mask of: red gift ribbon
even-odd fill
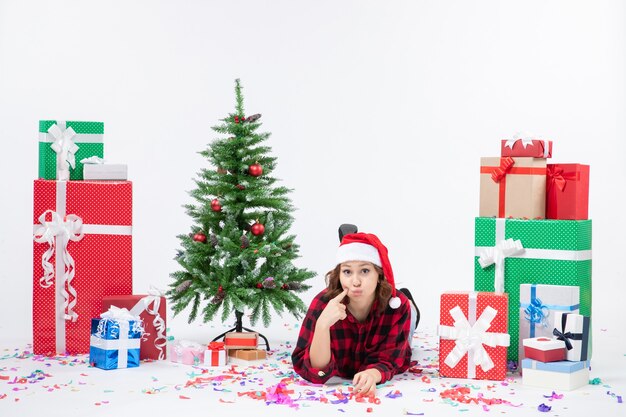
[[[553,166],[549,166],[547,172],[548,187],[556,186],[560,191],[564,191],[568,181],[580,181],[580,175],[579,171],[569,172],[564,172],[564,168],[554,168]]]
[[[481,166],[480,174],[490,174],[493,181],[499,184],[499,198],[498,217],[505,218],[506,174],[519,175],[546,175],[546,168],[526,167],[512,167],[515,163],[514,159],[510,157],[500,158],[500,167],[485,166]]]
[[[225,349],[225,345],[224,342],[219,342],[213,341],[208,344],[208,349],[211,350],[216,351],[223,350]]]

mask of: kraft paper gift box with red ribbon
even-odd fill
[[[523,340],[528,338],[543,337],[552,338],[554,327],[554,321],[558,312],[570,312],[577,313],[580,308],[580,288],[577,286],[521,284],[519,291],[520,302],[519,307],[519,352],[520,358],[526,357]]]
[[[104,297],[102,300],[102,310],[106,311],[112,306],[129,309],[130,313],[141,318],[143,323],[144,331],[141,342],[141,359],[159,360],[166,359],[166,345],[167,341],[166,336],[166,301],[162,293],[156,290],[151,290],[149,294],[143,295],[117,295]]]
[[[439,354],[440,376],[445,377],[497,380],[504,380],[507,372],[507,349],[510,339],[507,329],[508,317],[508,299],[506,294],[501,294],[481,292],[446,292],[441,295],[439,335],[440,339],[439,348]]]
[[[53,181],[47,180],[34,180],[33,316],[33,349],[36,354],[68,353],[73,354],[89,352],[91,318],[100,316],[102,298],[109,295],[132,294],[132,182]]]
[[[140,318],[131,314],[127,309],[119,309],[113,306],[98,319],[94,318],[91,322],[91,334],[89,356],[89,362],[92,366],[106,370],[115,369],[138,367],[140,360],[140,340],[143,330]]]
[[[559,312],[554,315],[554,324],[553,335],[565,343],[567,352],[566,355],[566,360],[571,361],[584,361],[589,360],[590,318],[579,314]]]
[[[547,164],[546,218],[550,219],[571,220],[584,220],[588,219],[588,211],[589,181],[590,169],[589,165],[577,164]]]
[[[258,334],[254,332],[230,332],[225,335],[224,340],[225,345],[226,349],[256,349],[258,345]]]
[[[511,345],[508,350],[508,360],[518,361],[519,351],[519,331],[520,285],[528,283],[576,286],[580,288],[580,314],[591,316],[592,286],[592,220],[569,221],[555,220],[532,220],[489,218],[478,217],[475,221],[475,251],[474,290],[479,291],[507,292],[509,296],[509,332],[511,336]]]
[[[206,347],[196,342],[185,340],[177,340],[172,343],[168,344],[168,358],[173,362],[189,365],[195,365],[197,366],[203,364],[204,360],[204,356]]]
[[[525,359],[521,361],[522,373],[522,383],[526,385],[556,390],[565,390],[570,391],[585,386],[589,383],[589,361],[577,361],[579,362],[564,361],[550,362],[546,363],[529,359]]]
[[[556,338],[536,337],[532,338],[523,339],[522,342],[524,350],[524,357],[530,359],[542,362],[552,362],[566,360],[566,349],[565,342]]]
[[[225,348],[224,342],[210,342],[204,354],[204,365],[209,366],[223,366],[227,364],[227,352]]]
[[[266,351],[261,349],[228,349],[228,356],[234,358],[245,360],[247,361],[265,359],[266,357]]]
[[[552,157],[552,141],[529,137],[514,137],[513,139],[505,140],[507,139],[501,141],[501,157],[522,157],[547,158]]]
[[[40,120],[39,125],[39,178],[53,180],[83,180],[83,159],[95,156],[102,158],[104,151],[103,137],[104,131],[104,126],[103,122]]]
[[[480,199],[479,216],[484,217],[517,218],[540,219],[545,217],[546,179],[546,159],[523,157],[482,157],[481,161],[480,176]]]

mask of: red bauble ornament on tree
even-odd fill
[[[262,175],[263,171],[263,169],[261,165],[257,162],[256,163],[251,165],[248,167],[248,171],[249,175],[256,177],[258,177]]]
[[[236,187],[240,190],[245,190],[245,186],[241,185],[242,184],[237,184]]]
[[[193,240],[197,242],[206,243],[207,239],[206,235],[200,232],[198,232],[193,236]]]
[[[218,199],[216,198],[211,201],[211,209],[216,212],[222,211],[221,210],[222,208],[220,203]]]
[[[251,228],[251,233],[256,236],[259,236],[263,234],[265,230],[265,229],[264,225],[260,223],[258,221],[252,225]]]
[[[258,289],[262,289],[263,287],[262,283],[257,283],[256,286]]]

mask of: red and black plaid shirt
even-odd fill
[[[323,290],[313,300],[303,321],[298,340],[292,356],[294,370],[305,379],[314,383],[323,383],[335,375],[345,378],[352,378],[356,373],[371,368],[379,370],[382,376],[380,383],[384,383],[395,375],[404,372],[410,367],[411,351],[409,338],[411,314],[409,301],[401,292],[396,293],[401,300],[401,306],[395,310],[388,306],[381,314],[377,310],[376,300],[365,322],[359,323],[348,310],[346,319],[337,321],[330,329],[331,359],[327,366],[319,369],[311,367],[309,347],[312,341],[317,319],[328,303],[323,297],[327,290]]]

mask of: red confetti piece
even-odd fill
[[[369,413],[373,412],[373,408],[371,407],[369,407],[365,410]]]
[[[190,397],[182,396],[184,395],[179,395],[179,399],[186,400],[192,399]]]
[[[0,375],[0,380],[9,380],[10,378],[11,377],[7,376]]]
[[[421,381],[425,383],[430,383],[431,381],[429,377],[425,375],[423,377],[422,375]]]

